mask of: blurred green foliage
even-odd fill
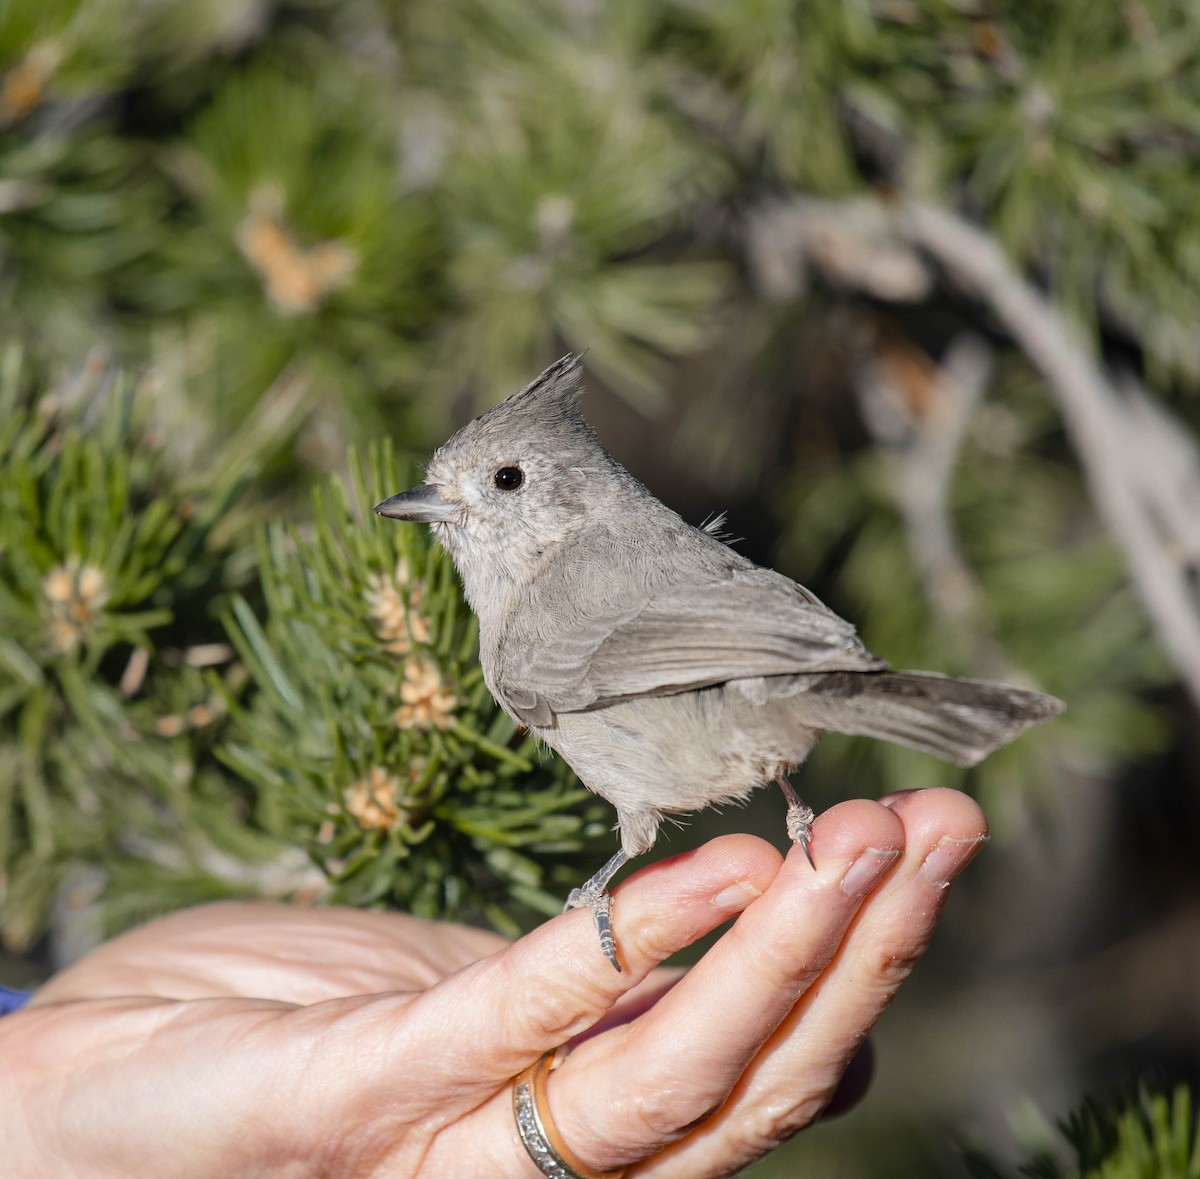
[[[1200,226],[1190,183],[1200,107],[1200,19],[1193,6],[1158,0],[1132,5],[907,3],[675,0],[590,6],[543,0],[404,5],[374,0],[235,3],[11,0],[0,19],[0,224],[9,335],[21,335],[47,357],[72,359],[99,342],[148,355],[147,341],[197,332],[230,400],[228,428],[290,361],[312,367],[349,435],[376,428],[384,404],[396,428],[413,393],[475,387],[483,404],[522,382],[557,347],[590,348],[594,370],[632,397],[661,402],[664,358],[693,349],[711,326],[716,297],[734,279],[720,235],[722,209],[782,185],[820,194],[847,193],[879,180],[936,200],[964,194],[1020,262],[1039,265],[1067,307],[1093,325],[1102,309],[1139,341],[1154,372],[1194,382],[1200,371]]]
[[[1,930],[7,943],[21,947],[45,929],[50,905],[75,868],[129,858],[189,859],[232,837],[237,855],[259,853],[255,840],[238,837],[247,791],[220,772],[211,751],[221,712],[217,666],[228,662],[215,604],[250,574],[233,536],[237,497],[255,472],[245,450],[234,447],[202,470],[180,468],[156,418],[157,394],[151,382],[132,383],[92,363],[47,394],[28,384],[16,347],[7,348],[0,382],[0,762],[0,854],[5,866]],[[260,433],[249,441],[263,455],[280,440]]]
[[[1033,1179],[1198,1179],[1200,1175],[1200,1129],[1190,1088],[1180,1084],[1169,1094],[1145,1088],[1127,1098],[1104,1103],[1090,1099],[1058,1123],[1061,1140],[1020,1166],[1016,1174]],[[973,1179],[1005,1179],[1015,1173],[996,1164],[986,1154],[971,1152],[966,1160]]]

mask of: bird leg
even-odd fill
[[[611,924],[612,896],[607,890],[608,884],[629,858],[625,850],[619,850],[581,887],[573,889],[568,898],[564,911],[576,908],[587,908],[591,909],[600,940],[601,950],[619,973],[621,969],[616,953],[615,939]]]
[[[788,805],[786,824],[788,834],[792,841],[800,844],[811,866],[815,869],[815,863],[811,850],[811,826],[815,818],[814,811],[799,798],[787,777],[782,772],[777,774],[775,780],[783,792]]]

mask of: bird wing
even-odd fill
[[[500,688],[510,709],[531,727],[548,727],[556,713],[591,710],[643,695],[669,695],[731,681],[837,671],[878,671],[888,666],[865,649],[852,627],[802,587],[777,574],[758,570],[713,582],[671,588],[606,616],[590,619],[544,643],[531,645],[518,660],[508,656]]]

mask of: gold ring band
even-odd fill
[[[626,1168],[601,1172],[589,1167],[578,1159],[565,1144],[550,1114],[547,1098],[547,1081],[549,1072],[556,1066],[556,1049],[551,1049],[515,1078],[513,1090],[513,1110],[519,1136],[531,1159],[548,1179],[619,1179]]]

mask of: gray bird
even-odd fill
[[[787,832],[808,853],[813,812],[798,799],[786,775],[802,763],[824,730],[865,735],[900,743],[969,767],[1034,723],[1060,713],[1063,702],[1044,693],[928,673],[893,672],[860,642],[853,627],[802,586],[741,556],[710,531],[687,524],[609,456],[579,411],[580,358],[568,356],[546,369],[534,382],[462,428],[430,458],[425,485],[394,495],[374,508],[381,516],[427,523],[453,559],[480,627],[480,660],[487,685],[501,707],[563,756],[587,787],[615,806],[622,847],[566,904],[592,909],[604,953],[619,971],[607,885],[622,865],[653,846],[663,816],[746,798],[758,785],[774,779],[787,797]]]

